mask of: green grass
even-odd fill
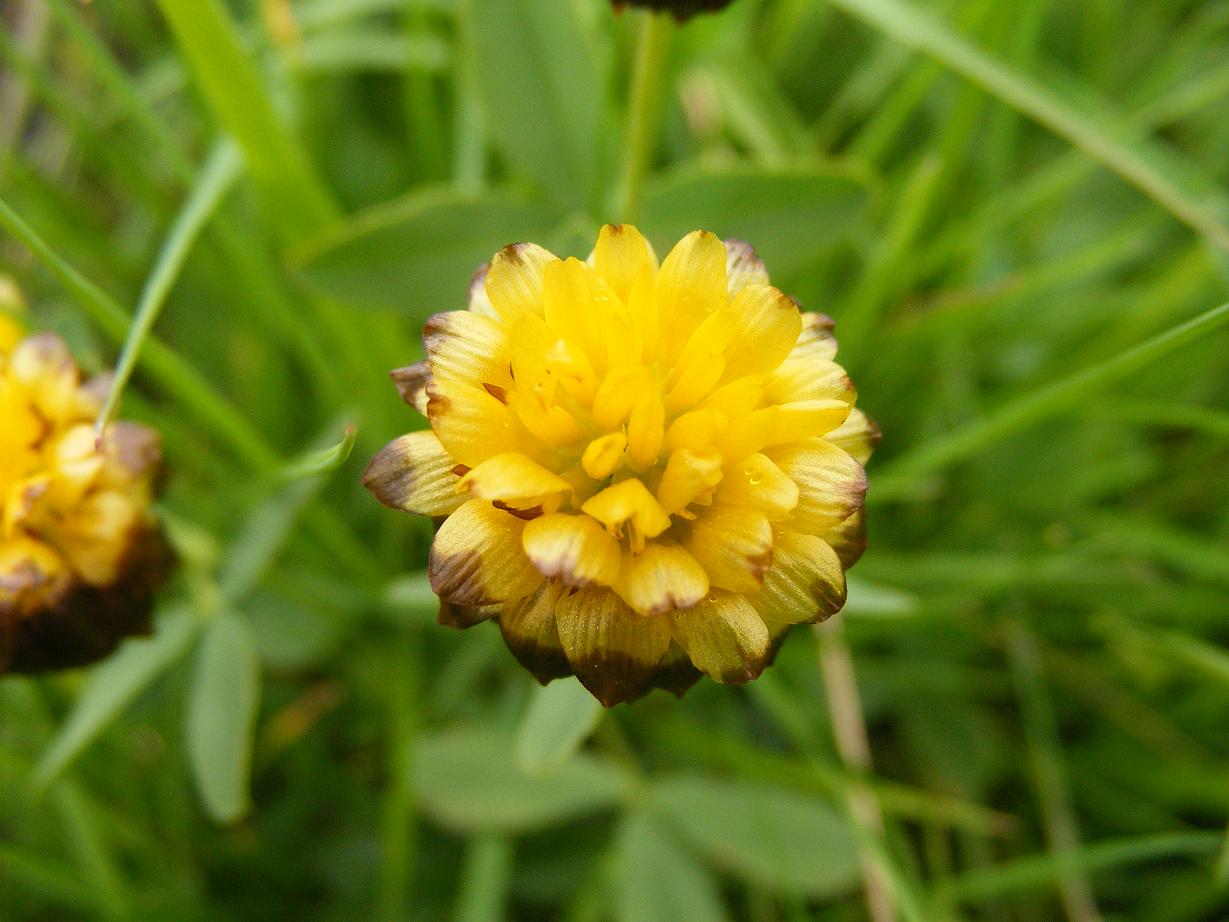
[[[183,563],[161,602],[157,631],[86,673],[0,681],[0,917],[9,918],[253,918],[819,922],[867,919],[866,867],[892,919],[1207,922],[1229,916],[1229,328],[1229,3],[1205,0],[1057,3],[1046,0],[736,0],[724,13],[654,30],[598,0],[162,0],[155,4],[17,0],[0,11],[0,270],[25,293],[31,326],[61,331],[91,371],[119,365],[124,414],[163,431],[170,470],[161,509]],[[489,629],[440,629],[423,575],[431,524],[379,508],[357,483],[365,459],[415,422],[386,373],[420,358],[424,318],[462,305],[471,269],[513,238],[584,256],[601,222],[633,214],[660,249],[693,226],[751,239],[784,289],[836,319],[845,363],[885,438],[870,468],[871,549],[855,570],[841,635],[823,638],[825,664],[847,647],[861,694],[826,697],[817,636],[796,630],[771,671],[745,690],[701,683],[679,703],[661,693],[602,715],[569,684],[538,691]],[[850,761],[832,710],[866,726],[873,768]]]

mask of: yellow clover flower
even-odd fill
[[[109,653],[123,636],[147,630],[154,583],[165,558],[165,548],[150,511],[153,480],[162,459],[157,435],[145,427],[122,421],[111,426],[99,445],[93,426],[107,389],[104,378],[83,383],[65,344],[52,334],[31,336],[0,352],[0,672],[35,672],[87,663]]]
[[[632,226],[607,225],[590,260],[560,259],[533,243],[507,246],[474,278],[469,309],[435,315],[424,329],[427,361],[392,373],[405,400],[428,416],[432,430],[401,435],[372,459],[363,482],[387,506],[443,519],[431,549],[428,578],[442,601],[440,623],[463,627],[496,618],[512,653],[542,682],[573,673],[607,707],[661,686],[681,695],[703,672],[720,682],[743,682],[759,676],[790,624],[821,621],[843,607],[846,569],[864,549],[865,462],[877,439],[877,429],[853,404],[857,393],[835,357],[831,320],[803,312],[774,286],[749,245],[698,231],[681,240],[660,265],[647,240]]]

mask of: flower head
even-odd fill
[[[161,459],[158,437],[144,426],[123,422],[112,425],[99,443],[92,425],[105,395],[105,381],[82,382],[77,368],[62,340],[47,334],[28,337],[9,349],[0,349],[0,671],[31,672],[82,664],[106,655],[123,636],[147,629],[154,581],[166,552],[150,511],[152,483]]]
[[[748,245],[698,230],[679,242],[661,264],[635,227],[604,226],[590,260],[560,259],[532,243],[507,246],[474,278],[469,309],[436,315],[425,326],[426,362],[393,373],[406,401],[427,415],[432,428],[395,439],[372,460],[363,481],[383,504],[443,519],[430,554],[429,579],[442,601],[441,622],[461,627],[496,618],[512,652],[541,682],[573,673],[607,706],[661,686],[681,693],[703,672],[722,682],[745,682],[761,673],[790,624],[823,620],[845,603],[844,571],[863,551],[864,462],[878,436],[873,424],[854,406],[855,390],[838,364],[830,320],[801,312],[794,301],[770,285],[763,265]]]
[[[700,12],[713,12],[726,8],[733,0],[612,0],[616,10],[628,5],[646,7],[654,10],[671,12],[678,20],[683,21]]]

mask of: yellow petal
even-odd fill
[[[524,549],[536,568],[546,577],[559,579],[567,586],[612,585],[617,579],[620,568],[621,552],[618,542],[596,521],[587,515],[573,515],[558,513],[537,518],[527,524],[523,536]]]
[[[744,507],[717,505],[704,511],[694,523],[685,546],[705,570],[712,586],[743,593],[754,592],[760,587],[763,576],[772,562],[773,548],[773,529],[765,515]]]
[[[466,311],[454,311],[434,315],[427,322],[424,329],[424,341],[431,372],[436,379],[456,381],[474,386],[489,384],[505,390],[512,384],[508,354],[507,334],[505,328],[499,321]]]
[[[865,471],[849,454],[821,439],[814,440],[770,450],[767,454],[785,474],[797,484],[800,492],[799,501],[790,518],[790,528],[818,535],[844,521],[862,507],[867,487]]]
[[[771,629],[774,625],[817,622],[829,617],[844,605],[846,592],[844,572],[835,551],[822,540],[812,535],[778,531],[775,540],[773,563],[765,575],[762,588],[747,598]]]
[[[670,519],[658,502],[639,479],[629,478],[605,489],[584,503],[582,510],[605,525],[616,537],[621,537],[623,526],[629,522],[641,536],[651,538],[660,534],[669,527]]]
[[[518,661],[542,684],[572,674],[572,670],[560,642],[556,626],[555,605],[565,587],[551,583],[544,583],[533,595],[504,606],[500,613],[499,624],[506,644]]]
[[[555,615],[559,639],[574,672],[584,686],[606,707],[634,698],[662,662],[671,640],[669,622],[663,618],[640,618],[608,589],[592,588],[565,594],[556,602]]]
[[[713,489],[722,479],[722,457],[714,451],[692,451],[688,449],[680,449],[671,453],[657,491],[657,497],[664,511],[671,515],[682,510],[692,502],[702,497],[711,496]]]
[[[94,492],[77,506],[72,515],[48,531],[50,539],[59,549],[75,572],[87,583],[101,586],[110,585],[118,579],[123,560],[132,550],[140,518],[130,498],[118,491]]]
[[[708,231],[695,231],[684,238],[673,248],[662,264],[656,283],[657,301],[662,333],[662,357],[665,365],[672,365],[693,332],[705,318],[727,303],[726,252],[720,240]]]
[[[546,265],[557,260],[555,256],[541,247],[531,243],[519,243],[502,248],[494,257],[485,278],[485,290],[496,313],[505,321],[511,321],[525,313],[541,315],[543,311],[542,297],[543,285],[543,273]]]
[[[649,243],[633,225],[607,224],[601,228],[593,258],[594,266],[597,272],[624,302],[628,300],[631,290],[645,265],[655,272],[657,265],[656,257]]]
[[[500,509],[506,507],[519,512],[552,512],[557,509],[562,499],[571,489],[568,483],[552,472],[519,453],[504,453],[482,462],[463,476],[457,488],[458,492],[467,490],[472,496],[499,502]]]
[[[485,500],[473,499],[463,505],[448,517],[437,532],[430,552],[428,575],[432,590],[443,599],[455,605],[481,607],[515,600],[531,594],[542,583],[542,578],[523,550],[521,537],[526,522],[509,513],[495,508]]]
[[[774,403],[787,403],[811,400],[839,400],[851,404],[855,401],[857,395],[852,382],[842,367],[829,360],[802,358],[795,358],[784,361],[765,381],[765,396]]]
[[[727,277],[728,291],[731,296],[735,295],[745,288],[752,285],[769,285],[769,277],[763,262],[759,259],[750,243],[737,239],[728,239],[723,242],[727,253]]]
[[[665,412],[661,398],[658,394],[649,391],[644,393],[632,409],[627,428],[627,438],[628,442],[627,459],[630,466],[636,470],[646,470],[657,462],[664,440],[664,428]]]
[[[621,431],[615,431],[592,441],[586,448],[582,456],[582,467],[589,477],[600,481],[610,476],[621,466],[627,443],[626,435]]]
[[[600,386],[594,399],[592,415],[594,424],[604,430],[623,424],[636,404],[647,391],[651,383],[649,370],[640,364],[616,369],[607,376]]]
[[[606,361],[606,336],[617,299],[616,295],[592,267],[575,257],[547,264],[543,274],[543,298],[546,322],[558,336],[581,348],[598,374],[604,372]]]
[[[770,372],[782,363],[792,350],[802,329],[801,315],[795,302],[777,289],[770,286],[749,286],[740,291],[730,303],[731,328],[730,349],[727,355],[726,380],[733,380],[748,375]]]
[[[763,619],[743,596],[718,590],[694,608],[670,614],[673,638],[686,652],[695,666],[719,682],[726,683],[742,683],[756,678],[767,664],[770,650],[770,635]]]
[[[485,389],[448,381],[434,381],[428,389],[428,417],[437,436],[454,461],[472,468],[488,458],[506,452],[522,450],[519,428],[512,413],[499,397]]]
[[[764,389],[762,380],[755,377],[744,377],[723,385],[711,393],[701,404],[702,409],[717,410],[730,420],[747,414],[758,408],[764,397]]]
[[[466,499],[456,495],[456,486],[461,480],[454,470],[457,464],[445,450],[432,431],[412,432],[393,440],[372,459],[363,475],[363,484],[383,505],[413,513],[432,516],[446,515],[459,507]]]
[[[649,543],[640,553],[624,557],[621,573],[615,588],[619,595],[640,615],[659,615],[665,612],[693,606],[706,596],[709,590],[709,580],[704,570],[691,554],[682,547],[671,544]]]
[[[855,408],[843,424],[827,434],[825,440],[849,453],[859,463],[866,464],[881,438],[879,427],[862,410]]]
[[[716,494],[717,500],[731,505],[747,507],[761,512],[771,521],[779,521],[788,517],[798,503],[800,494],[798,486],[770,459],[762,453],[755,453],[737,464],[728,467]]]
[[[638,331],[642,349],[639,359],[650,366],[655,363],[660,342],[660,318],[656,282],[656,274],[651,266],[643,265],[626,300],[628,315]]]
[[[849,416],[851,409],[849,402],[841,400],[807,400],[778,405],[773,435],[770,444],[781,444],[824,436],[842,424]]]
[[[706,408],[682,414],[670,426],[666,434],[665,445],[666,450],[672,452],[683,449],[701,452],[712,446],[729,423],[726,415],[715,409]]]

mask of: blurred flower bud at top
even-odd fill
[[[116,422],[98,439],[93,425],[108,390],[105,377],[84,381],[65,344],[57,336],[40,333],[7,346],[0,340],[0,672],[37,672],[86,664],[107,655],[125,635],[148,632],[154,590],[170,556],[151,511],[155,477],[161,465],[160,439],[154,431],[134,423]]]
[[[670,12],[678,21],[683,21],[701,12],[713,12],[723,9],[730,4],[733,0],[612,0],[615,9],[619,10],[628,5],[648,8],[659,11]]]

